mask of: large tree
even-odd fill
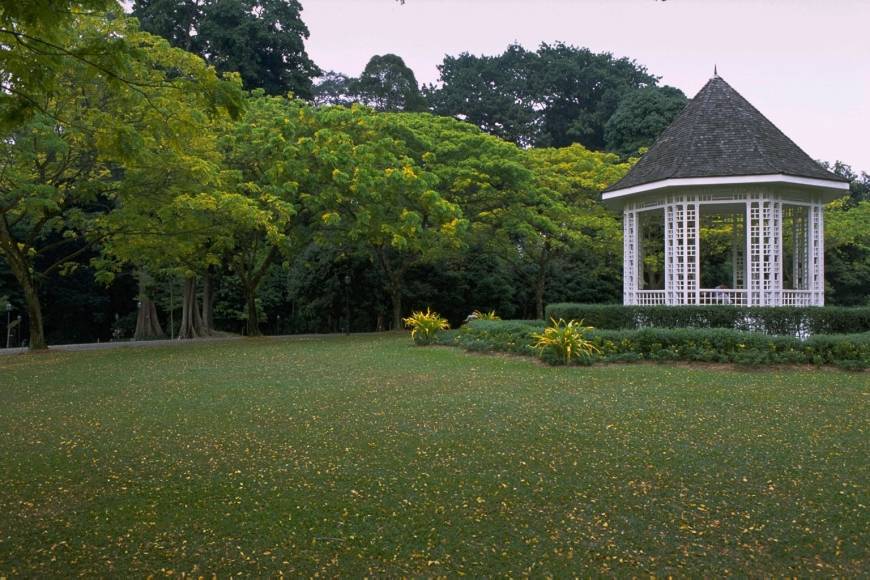
[[[517,259],[529,277],[534,301],[536,318],[543,318],[545,295],[559,260],[582,253],[587,270],[583,276],[590,278],[598,277],[618,268],[620,249],[620,230],[617,218],[596,199],[600,191],[621,178],[630,167],[630,163],[621,163],[617,155],[590,151],[578,144],[563,148],[541,148],[527,150],[526,155],[534,176],[534,182],[529,200],[506,215],[506,232],[513,237],[518,248]]]
[[[439,84],[426,87],[425,92],[434,112],[467,120],[496,135],[522,145],[552,146],[559,147],[578,142],[591,149],[605,149],[604,127],[623,97],[631,91],[656,84],[657,78],[649,74],[644,67],[627,58],[616,58],[608,53],[594,53],[589,50],[560,43],[548,44],[544,43],[533,53],[518,45],[510,45],[505,52],[496,56],[477,56],[464,53],[457,57],[447,56],[439,67],[440,75]]]
[[[298,0],[134,0],[133,13],[140,21],[142,29],[165,38],[174,46],[199,54],[220,72],[239,72],[245,89],[262,88],[267,94],[282,95],[291,92],[303,99],[311,99],[312,78],[319,75],[320,71],[307,54],[304,44],[310,33],[301,18],[302,6]]]
[[[633,154],[643,147],[649,147],[662,132],[686,106],[688,99],[679,89],[668,86],[653,86],[642,88],[628,93],[622,98],[616,110],[605,125],[606,149],[625,155]]]
[[[393,112],[402,111],[412,112],[426,110],[426,103],[422,96],[414,73],[405,63],[402,58],[394,54],[376,55],[371,58],[355,83],[355,91],[362,103],[377,110]]]
[[[426,110],[427,104],[421,92],[414,73],[398,55],[393,54],[373,55],[359,77],[352,77],[332,71],[325,73],[316,83],[313,90],[314,100],[316,104],[349,105],[353,103],[360,103],[379,111],[393,112],[402,111],[412,112]]]
[[[185,158],[184,146],[200,132],[191,112],[205,116],[220,100],[238,106],[229,88],[195,56],[170,48],[164,40],[138,31],[132,22],[116,12],[111,19],[89,14],[73,20],[61,43],[72,52],[98,43],[95,39],[121,38],[131,50],[124,53],[124,81],[76,56],[65,57],[65,67],[59,69],[48,92],[31,94],[36,113],[1,143],[3,167],[0,180],[0,254],[8,263],[22,289],[29,314],[32,348],[45,348],[39,288],[46,276],[58,271],[68,271],[96,244],[110,236],[104,217],[138,189],[130,185],[143,179],[156,179],[174,165],[195,164],[195,160]]]

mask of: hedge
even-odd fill
[[[870,332],[870,307],[747,307],[720,305],[708,306],[628,306],[612,304],[592,304],[559,303],[546,306],[546,319],[583,320],[585,324],[598,328],[614,330],[650,327],[667,328],[723,328],[761,332],[773,335],[804,336],[823,334],[857,334]]]
[[[817,335],[804,340],[789,336],[778,336],[727,329],[684,328],[680,329],[656,328],[644,328],[633,330],[593,330],[588,337],[602,352],[586,361],[623,362],[639,360],[735,363],[744,365],[797,364],[833,365],[856,370],[870,368],[870,332],[850,335]],[[438,343],[458,346],[473,351],[494,351],[541,357],[546,362],[556,363],[532,348],[534,334],[542,331],[545,326],[542,321],[473,321],[454,331],[441,335]]]

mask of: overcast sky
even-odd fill
[[[692,97],[712,75],[714,64],[718,65],[719,74],[814,158],[845,161],[857,169],[870,170],[870,0],[591,0],[408,0],[404,6],[392,0],[302,0],[304,10],[302,15],[312,34],[307,44],[309,54],[321,68],[358,76],[371,55],[391,52],[402,56],[422,84],[438,80],[437,66],[448,53],[498,54],[512,41],[533,50],[540,42],[560,41],[637,60],[666,84],[676,86]]]

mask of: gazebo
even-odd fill
[[[718,75],[714,75],[627,174],[602,194],[603,202],[624,212],[624,303],[628,305],[693,305],[726,304],[750,306],[820,306],[824,304],[824,263],[823,204],[847,194],[849,184],[814,161]],[[718,266],[702,273],[702,238],[716,235]]]

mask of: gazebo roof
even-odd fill
[[[727,178],[767,176],[757,181],[773,181],[776,175],[780,180],[845,190],[844,179],[826,170],[799,147],[725,81],[717,75],[710,79],[632,169],[620,181],[604,191],[604,199],[612,198],[658,188],[653,185],[660,181],[662,186],[701,183],[709,180],[691,178]],[[738,182],[733,178],[726,182]]]

